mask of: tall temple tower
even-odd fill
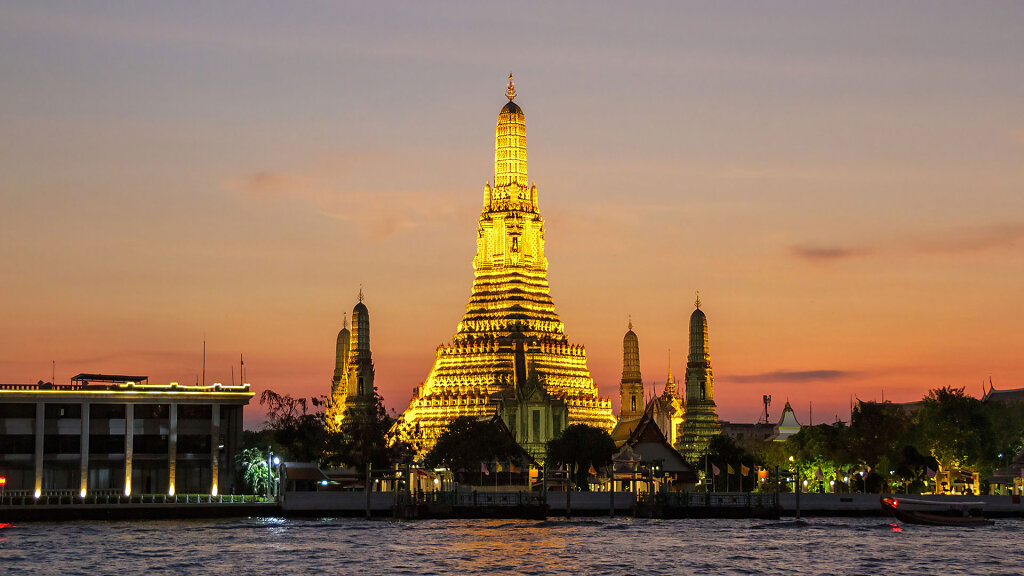
[[[473,285],[467,309],[450,344],[439,346],[434,365],[424,383],[415,390],[410,405],[392,430],[392,436],[411,442],[420,453],[429,450],[451,421],[460,416],[486,417],[494,414],[498,408],[492,396],[515,386],[515,350],[521,345],[530,373],[542,378],[547,395],[566,403],[569,424],[583,423],[610,430],[614,423],[609,399],[600,398],[587,366],[585,348],[569,343],[551,297],[546,273],[548,264],[544,252],[544,226],[538,207],[537,186],[528,184],[525,118],[522,108],[513,101],[516,96],[514,81],[510,74],[506,94],[508,100],[498,114],[495,144],[494,185],[485,184],[477,235]],[[554,422],[540,421],[539,435],[554,436]]]
[[[701,302],[698,295],[690,320],[689,337],[689,352],[685,376],[685,410],[682,427],[682,432],[678,448],[682,455],[691,463],[695,463],[706,449],[712,438],[718,435],[721,430],[713,397],[714,387],[709,348],[708,322],[705,314],[700,308]]]
[[[640,367],[638,338],[634,331],[631,320],[628,325],[628,330],[623,337],[623,366],[620,384],[620,421],[627,421],[639,419],[645,410],[643,385]]]
[[[360,287],[358,302],[352,310],[352,333],[345,327],[339,332],[336,348],[336,363],[331,393],[328,403],[326,416],[328,424],[335,431],[339,430],[344,419],[346,409],[368,405],[374,401],[374,370],[370,347],[369,317],[368,310],[363,301],[363,292]]]
[[[345,400],[347,396],[348,368],[348,361],[350,345],[350,333],[346,316],[342,328],[338,334],[336,344],[336,361],[331,390],[327,403],[327,410],[326,417],[328,426],[334,431],[339,431],[344,414]]]

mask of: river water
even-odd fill
[[[894,527],[882,518],[811,518],[805,527],[786,520],[637,520],[625,518],[534,521],[520,520],[395,520],[254,518],[229,520],[90,522],[0,524],[0,574],[136,574],[146,572],[165,574],[382,574],[390,576],[410,574],[714,574],[773,574],[784,575],[815,574],[947,574],[1004,575],[1024,573],[1024,520],[999,520],[991,527],[968,529],[913,526]]]

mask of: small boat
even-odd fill
[[[888,497],[881,497],[881,504],[883,511],[893,516],[901,522],[906,523],[939,526],[970,527],[986,526],[994,523],[984,517],[981,508],[984,502],[939,502],[935,501]],[[913,509],[907,509],[906,505],[912,505]]]

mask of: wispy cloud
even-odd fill
[[[1024,240],[1024,223],[1019,222],[993,224],[981,227],[967,228],[953,231],[940,237],[924,238],[915,243],[913,247],[917,252],[937,254],[951,254],[974,253],[1011,248]]]
[[[873,251],[869,249],[852,247],[824,246],[806,245],[796,246],[792,248],[792,253],[799,258],[807,261],[816,262],[832,262],[870,255]]]
[[[419,186],[414,187],[385,182],[391,166],[404,165],[402,159],[370,154],[326,159],[313,166],[292,171],[260,170],[226,179],[224,188],[242,199],[261,202],[300,201],[325,216],[350,223],[367,237],[376,240],[386,239],[402,230],[418,227],[426,222],[456,217],[455,203],[445,202],[443,192]]]
[[[797,371],[779,370],[752,374],[730,375],[727,380],[740,383],[786,383],[842,380],[860,376],[863,372],[842,370],[819,370]]]
[[[969,227],[964,227],[900,238],[894,238],[883,243],[884,249],[865,246],[848,246],[808,243],[792,246],[789,250],[793,256],[806,262],[819,263],[829,263],[882,255],[951,255],[973,254],[1010,249],[1024,243],[1024,222],[1005,222]]]

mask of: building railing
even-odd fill
[[[643,493],[639,501],[647,503],[658,503],[669,507],[678,508],[770,508],[777,506],[777,493],[725,492],[721,493],[707,492],[663,492],[665,493]]]
[[[127,496],[119,492],[104,491],[97,493],[88,493],[83,498],[79,492],[71,490],[52,490],[41,493],[39,497],[35,497],[34,492],[27,490],[9,490],[0,493],[0,506],[68,505],[86,505],[195,504],[238,504],[271,503],[276,501],[257,495],[236,495],[188,494],[134,494]]]

